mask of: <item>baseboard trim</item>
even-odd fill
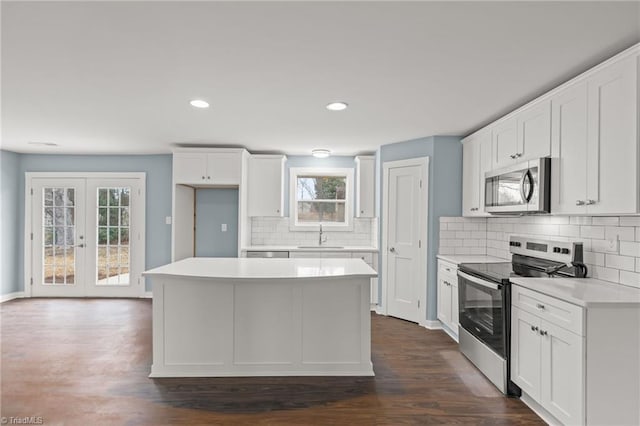
[[[554,416],[545,409],[538,403],[532,399],[529,395],[523,392],[520,398],[521,401],[527,406],[537,415],[550,426],[560,426],[561,424]]]
[[[25,296],[24,292],[12,292],[14,293],[10,293],[0,296],[0,303],[6,302],[12,300],[25,297]]]
[[[141,298],[153,298],[153,296],[152,291],[146,291]]]
[[[443,328],[442,325],[439,320],[424,320],[420,325],[430,330],[439,330]]]
[[[380,305],[376,305],[375,308],[375,310],[376,314],[380,315],[387,316]]]

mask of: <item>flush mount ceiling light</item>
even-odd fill
[[[44,146],[55,147],[60,146],[56,143],[50,142],[43,142],[32,141],[28,142],[29,145]]]
[[[348,104],[340,101],[341,102],[333,102],[326,105],[326,109],[333,111],[340,111],[345,110],[348,106]]]
[[[317,158],[326,158],[330,155],[330,151],[326,149],[316,149],[312,150],[312,155]]]
[[[191,100],[190,102],[191,106],[198,108],[207,108],[209,107],[209,103],[203,100]]]

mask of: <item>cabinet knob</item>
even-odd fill
[[[586,202],[587,205],[592,205],[596,203],[596,201],[591,199],[588,199]]]
[[[278,209],[275,211],[278,213],[280,213],[280,210]]]
[[[510,158],[514,159],[517,158],[515,154],[511,154],[510,157]]]
[[[396,251],[397,250],[393,247],[392,247],[388,250],[392,253],[395,253]]]
[[[519,158],[524,154],[520,153],[516,153],[515,156],[515,158]]]
[[[364,210],[361,210],[361,214],[364,214]]]
[[[576,200],[576,206],[580,206],[585,205],[585,201],[581,200]]]
[[[543,330],[540,330],[540,334],[541,336],[545,336],[548,335],[548,332]]]
[[[208,177],[206,178],[210,180],[211,179],[210,176],[206,176]]]
[[[205,176],[202,176],[203,181],[205,178]]]
[[[536,304],[536,307],[539,309],[545,309],[545,305],[541,304],[537,303],[539,304]]]
[[[531,329],[531,331],[535,331],[534,332],[538,331],[539,328],[537,326],[533,326],[532,324]]]

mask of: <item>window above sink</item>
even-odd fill
[[[290,168],[290,226],[291,230],[310,231],[317,231],[321,224],[325,231],[351,231],[353,226],[353,169],[347,168]]]

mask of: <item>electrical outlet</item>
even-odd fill
[[[611,238],[605,240],[605,247],[606,251],[611,252],[617,252],[618,250],[618,239],[616,235],[615,237]]]
[[[171,225],[172,223],[172,217],[170,216],[166,216],[165,219],[165,224],[167,225]]]
[[[227,232],[227,224],[221,224],[221,232]]]

